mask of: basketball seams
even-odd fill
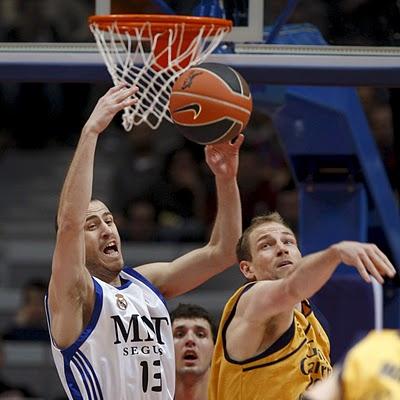
[[[216,139],[212,141],[205,142],[197,141],[197,143],[203,145],[219,143],[224,141],[224,139],[232,134],[232,129],[236,127],[234,126],[241,125],[242,129],[240,129],[239,134],[243,130],[243,124],[241,121],[237,121],[231,118],[225,117],[226,118],[222,118],[215,121],[213,121],[213,123],[217,123],[222,121],[225,119],[232,121],[232,125],[231,126],[223,135]],[[202,124],[191,124],[189,125],[183,124],[180,125],[190,127],[195,127],[208,126],[209,124],[204,123]]]
[[[229,120],[233,122],[231,123],[238,123],[242,125],[243,127],[243,125],[242,121],[234,119],[231,117],[225,116],[221,116],[223,117],[210,121],[209,121],[202,123],[179,123],[179,125],[186,127],[194,127],[209,126],[212,124],[214,124],[225,120]],[[231,130],[229,129],[227,132],[228,132]],[[226,135],[224,134],[222,137],[223,137]],[[219,139],[216,140],[220,140],[220,137]]]
[[[244,96],[245,96],[244,90],[243,83],[239,76],[238,75],[235,70],[229,67],[228,67],[234,74],[236,77],[239,83],[241,91],[241,95]]]
[[[196,98],[209,101],[210,102],[228,106],[249,115],[251,114],[251,110],[249,110],[245,108],[229,102],[224,100],[217,99],[207,96],[193,93],[189,93],[178,91],[173,92],[173,96],[180,96]],[[172,114],[176,111],[175,110],[171,110],[171,114]],[[189,104],[193,104],[193,101],[192,103]]]
[[[250,90],[246,81],[237,71],[226,65],[214,63],[205,63],[192,68],[180,75],[174,83],[171,92],[169,110],[172,121],[180,127],[183,135],[188,139],[202,145],[213,144],[230,141],[244,130],[250,118],[252,109],[252,98]]]
[[[223,80],[221,76],[208,69],[199,67],[195,67],[191,69],[193,70],[198,69],[198,70],[207,71],[208,74],[212,75],[219,81],[228,89],[230,93],[236,95],[234,96],[239,96],[244,98],[248,100],[251,99],[251,94],[246,95],[243,93],[243,89],[242,82],[239,78],[239,84],[241,88],[241,93],[239,93],[235,91]],[[237,73],[232,69],[233,68],[228,67],[231,71],[235,72],[235,75],[237,79],[238,77]],[[178,92],[174,91],[176,92],[174,93],[180,93]]]
[[[242,92],[242,96],[249,98],[251,98],[251,94],[249,86],[248,86],[246,81],[244,79],[238,72],[231,68],[233,71],[237,76],[241,86]]]

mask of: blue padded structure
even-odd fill
[[[368,207],[364,206],[359,212],[363,211],[365,220],[360,222],[363,228],[379,228],[381,232],[381,246],[388,248],[395,263],[400,266],[400,220],[397,205],[378,151],[367,123],[366,118],[355,90],[350,88],[324,87],[287,87],[284,104],[272,116],[275,125],[289,157],[294,177],[299,185],[302,207],[308,198],[315,204],[316,192],[321,191],[320,202],[333,201],[336,193],[341,197],[346,196],[354,197],[354,192],[360,183],[368,193],[369,199]],[[303,252],[307,253],[333,243],[325,237],[330,233],[324,233],[324,224],[319,224],[319,229],[310,231],[307,227],[308,222],[313,216],[313,207],[307,207],[307,218],[300,220],[300,234]],[[342,238],[366,241],[369,237],[366,231],[358,236],[350,235],[343,229],[340,233]],[[370,221],[368,208],[374,209],[378,218],[377,225],[375,219]],[[344,208],[343,217],[346,221],[351,217]],[[331,224],[329,215],[324,214],[326,223]],[[316,238],[322,242],[310,244]],[[331,193],[327,198],[324,194],[327,190]],[[337,215],[334,216],[333,225],[337,220]]]
[[[265,27],[264,32],[264,41],[268,43],[279,44],[283,44],[294,45],[298,44],[305,45],[327,45],[327,43],[323,37],[320,32],[314,25],[307,23],[301,24],[291,24],[285,25],[280,27],[279,32],[277,32],[275,26],[271,27]]]
[[[399,211],[382,162],[355,88],[337,87],[270,86],[256,85],[252,87],[255,104],[268,112],[278,132],[300,195],[299,232],[300,244],[303,254],[315,252],[341,240],[373,241],[385,250],[395,265],[400,268],[400,222]],[[356,269],[343,265],[337,269],[331,282],[315,297],[317,305],[328,318],[332,328],[333,360],[338,358],[359,330],[375,328],[370,306],[373,296],[372,286],[362,282]],[[318,30],[309,24],[284,26],[273,42],[282,44],[326,44]],[[390,312],[385,311],[385,327],[400,327],[399,298],[398,289],[392,289],[385,294],[385,302],[390,308]],[[348,309],[352,318],[347,322],[345,315]]]
[[[343,357],[346,351],[355,341],[355,339],[372,328],[381,328],[383,309],[382,311],[381,297],[382,293],[373,290],[372,286],[368,284],[354,275],[348,274],[336,274],[332,278],[312,299],[328,322],[330,334],[331,348],[331,359],[334,364]]]
[[[292,172],[300,191],[301,205],[306,207],[305,203],[311,196],[313,203],[321,190],[320,201],[328,197],[321,193],[330,192],[330,202],[337,192],[341,198],[347,194],[353,198],[353,190],[361,193],[358,184],[362,185],[366,193],[367,207],[361,207],[365,220],[359,222],[369,231],[358,236],[350,235],[343,229],[340,233],[341,237],[356,240],[368,240],[371,229],[380,231],[377,236],[384,248],[388,250],[395,264],[400,267],[400,222],[399,211],[378,151],[355,88],[332,87],[278,86],[252,85],[252,91],[256,105],[264,109],[270,114],[277,129],[289,159]],[[274,42],[280,44],[327,44],[318,30],[310,24],[291,24],[283,27]],[[311,206],[305,219],[301,213],[300,230],[302,248],[305,254],[330,244],[329,233],[321,237],[319,231],[314,238],[307,228],[307,221],[313,219]],[[321,239],[319,243],[309,244],[312,237],[313,241]],[[349,216],[343,215],[346,221]],[[265,34],[268,37],[268,27]]]

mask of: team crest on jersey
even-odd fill
[[[115,295],[116,299],[116,303],[118,308],[122,310],[126,310],[128,305],[127,301],[122,294],[117,294]]]

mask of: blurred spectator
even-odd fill
[[[8,32],[6,36],[6,41],[17,42],[55,42],[59,41],[59,36],[55,22],[51,19],[47,9],[47,0],[15,0],[14,3],[15,10],[19,11],[14,13],[14,19],[10,25]]]
[[[244,226],[248,226],[251,220],[255,215],[267,213],[267,212],[275,209],[276,205],[276,197],[277,193],[272,188],[265,171],[266,160],[263,160],[258,152],[247,147],[243,147],[241,151],[238,175],[238,182],[240,189],[242,204],[242,210]]]
[[[286,161],[285,155],[279,140],[279,136],[269,116],[265,113],[255,109],[252,114],[249,125],[246,131],[246,140],[245,144],[251,149],[259,154],[262,162],[262,171],[263,179],[268,180],[274,192],[278,192],[287,186],[291,181],[291,174]]]
[[[94,14],[94,6],[87,1],[75,0],[70,0],[67,2],[60,0],[2,0],[0,7],[1,13],[1,23],[2,29],[8,31],[9,35],[6,41],[27,42],[73,42],[92,41],[92,36],[87,24],[87,16]]]
[[[278,139],[278,135],[269,117],[257,109],[254,109],[249,124],[245,132],[245,141],[240,151],[240,160],[238,174],[238,182],[240,189],[242,207],[243,227],[248,226],[252,218],[257,215],[266,213],[276,209],[277,205],[277,197],[281,190],[287,189],[291,182],[291,175]],[[212,223],[211,216],[215,214],[215,192],[209,193],[207,211],[207,222],[209,226]]]
[[[26,388],[21,387],[12,384],[4,379],[0,375],[0,399],[19,400],[19,399],[34,398],[35,396],[31,391]],[[0,339],[0,371],[2,371],[5,365],[5,356],[2,342]]]
[[[361,87],[357,88],[358,95],[362,104],[364,112],[368,116],[375,106],[377,102],[377,89],[372,87],[366,86]]]
[[[299,209],[298,200],[298,193],[296,189],[288,187],[287,189],[279,192],[277,196],[276,210],[284,219],[291,227],[294,233],[298,232]]]
[[[204,224],[206,209],[206,190],[200,166],[197,162],[195,157],[188,147],[181,147],[171,152],[166,158],[161,179],[153,186],[151,192],[152,202],[156,207],[160,229],[160,239],[167,241],[204,241]]]
[[[57,28],[58,38],[61,42],[77,42],[92,41],[93,37],[87,24],[87,16],[94,14],[95,8],[93,1],[91,5],[88,1],[76,0],[70,0],[66,1],[62,0],[46,0],[46,9],[49,20],[51,20]]]
[[[159,236],[156,210],[153,204],[146,199],[135,199],[129,203],[126,212],[126,218],[124,221],[122,229],[120,229],[121,238],[124,240],[140,242],[153,241],[159,240]]]
[[[396,0],[388,0],[381,2],[374,0],[326,0],[328,8],[329,24],[328,39],[330,44],[339,45],[362,45],[379,46],[392,45],[396,37],[399,33],[400,25],[400,15],[398,6]]]
[[[128,134],[124,133],[124,139],[121,148],[117,153],[116,166],[111,178],[111,208],[117,224],[124,230],[128,231],[132,229],[127,223],[132,224],[127,220],[133,215],[129,215],[131,206],[138,199],[144,198],[150,194],[151,188],[155,185],[159,178],[161,172],[162,162],[162,156],[157,152],[155,142],[157,133],[153,131],[146,124],[142,124],[134,128],[134,132]]]
[[[397,164],[396,157],[395,144],[396,137],[394,128],[397,117],[393,116],[393,107],[399,107],[395,104],[390,104],[394,97],[390,95],[386,89],[367,88],[360,88],[358,92],[363,105],[364,110],[369,121],[370,127],[381,155],[382,160],[385,166],[390,182],[395,189],[399,187],[397,179]]]
[[[381,104],[376,106],[369,116],[370,118],[371,128],[374,134],[378,146],[381,153],[381,156],[387,172],[388,176],[393,188],[396,188],[397,183],[396,180],[397,171],[395,150],[394,145],[394,137],[392,113],[392,109],[389,104]]]
[[[1,105],[4,110],[5,121],[1,121],[3,126],[11,130],[16,146],[22,148],[43,148],[53,141],[59,141],[63,144],[70,144],[76,136],[82,121],[82,117],[89,94],[89,84],[52,84],[40,82],[24,82],[19,84],[9,83],[2,83],[1,91],[5,90],[7,94],[6,101]],[[89,14],[89,8],[81,6],[76,1],[62,2],[69,5],[61,7],[60,1],[36,0],[17,0],[12,3],[6,3],[2,7],[6,12],[2,19],[6,24],[1,32],[3,40],[9,42],[45,42],[80,41],[90,39],[86,18]]]
[[[22,303],[10,328],[5,331],[3,335],[3,340],[32,341],[48,341],[49,337],[47,327],[44,305],[44,297],[47,290],[47,286],[46,283],[40,280],[31,280],[25,284],[22,290]]]
[[[395,178],[394,185],[397,192],[398,199],[400,203],[400,112],[397,110],[400,110],[400,91],[398,88],[390,89],[390,103],[392,110],[393,136],[393,169],[395,172]]]
[[[287,22],[290,23],[310,23],[316,26],[321,32],[323,36],[327,29],[327,14],[325,0],[304,0],[298,1],[297,5],[290,16]],[[276,0],[272,1],[264,1],[264,26],[270,26],[275,24],[278,17],[280,15],[284,12],[288,4],[288,0]]]
[[[25,148],[41,148],[47,145],[49,139],[53,133],[55,128],[53,101],[50,100],[51,85],[37,82],[35,83],[21,83],[10,88],[10,84],[5,84],[6,90],[14,89],[14,93],[12,98],[8,98],[9,113],[5,113],[5,119],[4,124],[10,127],[13,136],[17,146]],[[16,0],[14,3],[14,13],[9,9],[9,25],[3,40],[13,42],[52,42],[58,39],[56,26],[50,20],[46,10],[46,0]],[[42,118],[44,113],[46,113],[46,118]]]

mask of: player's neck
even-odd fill
[[[115,287],[117,287],[121,286],[121,281],[120,274],[118,273],[112,273],[108,271],[97,270],[95,271],[91,271],[91,274],[95,277]]]
[[[183,379],[178,378],[176,382],[175,400],[207,400],[208,398],[207,394],[208,390],[208,379],[209,373],[206,373],[200,377],[196,379]]]

